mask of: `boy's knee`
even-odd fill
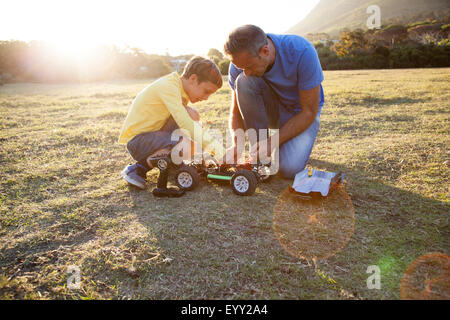
[[[196,152],[196,148],[201,150],[201,146],[200,148],[196,145],[194,141],[189,138],[190,137],[183,136],[179,141],[170,151],[170,153],[173,163],[177,165],[181,164],[184,160],[188,161],[192,161]]]

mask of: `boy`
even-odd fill
[[[179,143],[192,143],[183,139],[176,141],[171,141],[171,134],[176,128],[186,129],[196,143],[204,148],[207,146],[214,151],[215,155],[220,159],[226,154],[223,146],[216,143],[201,127],[198,121],[200,116],[195,109],[187,106],[188,102],[194,103],[205,100],[222,86],[222,76],[216,65],[211,61],[196,55],[187,63],[181,76],[174,72],[158,79],[141,91],[134,100],[126,118],[119,139],[119,143],[126,144],[127,150],[136,162],[125,167],[121,174],[127,182],[141,189],[145,189],[146,173],[153,167],[151,163],[150,158],[170,153],[171,149]],[[198,134],[194,136],[194,130]]]

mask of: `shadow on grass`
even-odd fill
[[[135,212],[140,222],[154,232],[163,251],[174,260],[171,265],[156,272],[150,271],[146,276],[146,281],[156,281],[161,272],[181,287],[173,288],[172,297],[179,295],[192,298],[321,298],[326,290],[332,290],[331,297],[345,298],[311,269],[303,269],[296,263],[297,259],[289,256],[277,241],[272,228],[273,208],[279,196],[293,181],[277,177],[268,184],[259,186],[259,191],[251,197],[237,197],[226,184],[211,184],[203,181],[197,189],[178,199],[155,199],[151,194],[152,185],[148,191],[129,191],[136,205]],[[333,257],[318,263],[328,266],[325,269],[356,297],[399,299],[399,286],[402,274],[410,262],[422,254],[433,251],[444,252],[449,249],[446,242],[450,235],[446,225],[449,209],[447,204],[372,179],[368,173],[358,166],[351,168],[333,163],[311,159],[312,167],[334,172],[343,171],[346,176],[346,190],[352,198],[355,208],[355,233],[347,246]],[[366,286],[366,270],[369,265],[378,265],[382,273],[383,290],[368,290]],[[144,294],[144,297],[170,297],[171,293],[160,293]],[[293,264],[299,267],[285,268],[284,263]],[[141,289],[147,285],[142,281]],[[210,286],[205,287],[205,282],[209,282]]]
[[[430,100],[428,99],[419,98],[403,97],[398,97],[398,96],[391,98],[387,98],[372,96],[367,96],[362,98],[362,102],[363,104],[372,105],[385,105],[406,104],[411,104],[428,102]]]
[[[413,234],[418,232],[422,228],[432,227],[434,234],[429,237],[442,235],[439,239],[444,240],[449,233],[444,222],[448,219],[448,215],[450,206],[444,202],[429,198],[424,197],[420,194],[394,187],[371,178],[369,174],[359,167],[357,162],[354,168],[350,168],[325,161],[312,159],[311,164],[313,167],[335,172],[341,171],[345,172],[346,190],[350,195],[355,206],[357,216],[366,215],[380,218],[380,222],[399,229],[397,240],[405,241],[404,244],[408,243],[411,239],[400,237],[408,231],[406,228],[412,227],[409,231]],[[439,246],[444,244],[444,241],[435,243],[438,246],[427,247],[430,249],[445,249]]]
[[[334,105],[340,108],[345,107],[343,108],[351,107],[355,105],[366,107],[378,106],[383,107],[402,104],[410,105],[418,103],[422,103],[429,102],[430,99],[421,98],[401,97],[398,96],[390,98],[380,97],[382,96],[376,96],[376,93],[361,96],[361,92],[346,92],[346,94],[351,95],[355,94],[355,97],[351,99],[344,101],[338,101],[334,102]],[[328,99],[338,99],[343,94],[341,93],[337,94],[330,94]]]
[[[31,259],[35,259],[47,253],[70,247],[75,245],[77,246],[95,239],[97,236],[97,232],[101,226],[97,218],[100,216],[113,216],[126,208],[118,204],[113,204],[97,209],[91,209],[87,208],[75,214],[69,214],[82,205],[82,201],[77,201],[67,205],[58,205],[48,209],[45,211],[50,211],[54,214],[50,219],[46,219],[35,222],[38,226],[39,232],[30,237],[25,237],[24,241],[18,241],[14,247],[0,249],[0,269],[25,262]],[[15,224],[8,227],[14,228]]]
[[[401,189],[387,184],[374,179],[356,163],[355,167],[351,168],[325,161],[312,159],[311,163],[313,167],[335,172],[342,171],[346,174],[346,190],[351,197],[355,208],[355,231],[351,241],[341,253],[329,259],[328,263],[344,264],[351,267],[353,276],[360,285],[360,289],[371,298],[380,298],[384,299],[399,298],[399,289],[401,278],[405,270],[414,259],[423,254],[430,252],[446,252],[450,249],[448,241],[450,234],[448,226],[448,221],[450,206],[444,202],[425,197],[417,193]],[[367,279],[366,268],[370,265],[376,265],[380,267],[383,290],[368,290],[365,284]],[[339,272],[342,276],[351,272]]]
[[[293,182],[276,177],[270,183],[261,185],[252,197],[241,197],[234,195],[229,185],[203,182],[197,189],[180,198],[164,199],[154,198],[150,191],[156,186],[156,175],[151,175],[148,189],[143,191],[133,188],[127,189],[133,205],[116,203],[98,208],[98,213],[114,216],[126,211],[131,213],[157,240],[156,245],[163,256],[160,263],[138,267],[132,289],[127,289],[134,297],[147,298],[237,299],[241,298],[278,299],[348,299],[341,289],[356,297],[376,299],[399,299],[399,284],[404,271],[415,258],[429,252],[447,252],[450,235],[447,227],[449,205],[375,180],[357,164],[352,168],[330,162],[311,159],[310,164],[315,168],[336,172],[345,172],[346,190],[351,196],[355,209],[355,231],[348,245],[335,255],[316,264],[321,268],[316,269],[309,263],[290,256],[278,242],[273,230],[273,209],[280,195]],[[68,237],[45,237],[41,240],[38,235],[7,249],[0,250],[0,269],[9,276],[21,266],[25,272],[39,272],[42,267],[41,257],[47,257],[47,263],[54,263],[63,253],[65,246],[85,244],[97,236],[98,226],[94,215],[85,220],[74,220],[73,225],[55,224],[43,227],[46,235],[53,233]],[[369,265],[379,265],[381,272],[382,290],[368,290],[366,284],[367,277],[366,270]],[[55,207],[55,213],[68,211],[78,204],[73,203],[71,208]],[[117,285],[124,286],[132,280],[121,279]],[[32,180],[27,182],[33,191],[36,180]],[[338,285],[333,285],[329,279],[334,279]],[[78,231],[68,235],[74,227]]]

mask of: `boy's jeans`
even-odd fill
[[[173,131],[179,127],[174,120],[172,116],[171,116],[166,123],[160,130],[151,132],[142,133],[137,135],[127,143],[127,150],[134,160],[141,163],[145,163],[148,156],[154,153],[159,150],[167,148],[171,149],[179,142],[170,139]]]
[[[236,94],[240,111],[244,121],[245,129],[253,128],[258,132],[259,129],[279,129],[292,117],[300,112],[299,106],[290,108],[281,104],[276,95],[267,83],[261,77],[246,76],[242,72],[236,80]],[[305,168],[311,153],[319,129],[320,121],[320,110],[315,120],[307,129],[297,136],[284,143],[280,148],[279,153],[279,170],[282,176],[286,178],[294,178],[294,176]]]

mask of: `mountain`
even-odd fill
[[[309,33],[326,33],[330,35],[334,38],[337,38],[341,29],[347,28],[351,30],[358,28],[366,28],[366,22],[370,15],[365,12],[370,5],[378,5],[381,10],[381,24],[385,25],[389,23],[408,24],[406,23],[416,22],[430,18],[434,19],[439,18],[443,18],[450,15],[450,0],[347,0],[321,0],[315,8],[304,19],[286,32],[304,36]]]

